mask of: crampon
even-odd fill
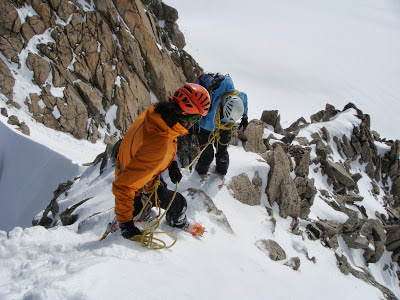
[[[188,232],[192,234],[194,236],[201,236],[206,232],[205,228],[198,223],[194,221],[191,221],[187,223],[183,229]]]

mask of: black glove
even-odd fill
[[[178,165],[176,161],[173,161],[169,167],[168,169],[169,171],[169,175],[172,182],[176,184],[177,183],[179,183],[182,178],[182,175],[178,167]]]
[[[133,220],[123,223],[120,223],[119,226],[121,230],[121,233],[124,238],[129,239],[137,235],[141,235],[141,231],[135,226]]]
[[[241,122],[239,126],[239,131],[242,127],[244,132],[245,129],[246,131],[246,129],[248,125],[248,118],[247,116],[243,116],[241,120]]]

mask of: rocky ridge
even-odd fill
[[[123,135],[134,119],[155,100],[166,101],[174,90],[186,82],[192,82],[202,70],[193,58],[184,50],[185,40],[177,24],[178,11],[158,0],[114,0],[75,1],[59,0],[41,1],[37,0],[19,1],[0,0],[0,49],[1,53],[0,66],[0,91],[7,105],[23,109],[37,121],[53,129],[70,133],[78,139],[86,139],[94,142],[100,138],[108,144],[114,144],[117,137]],[[17,75],[24,72],[31,74],[31,92],[21,95],[20,86],[24,84]],[[9,121],[16,125],[20,130],[29,135],[29,128],[15,120],[15,116],[9,116]],[[6,114],[5,107],[1,114]]]

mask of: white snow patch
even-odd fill
[[[25,22],[27,17],[32,17],[39,14],[36,13],[36,12],[30,5],[26,4],[22,7],[17,9],[18,15],[22,26]]]

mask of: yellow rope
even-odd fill
[[[216,151],[218,151],[218,146],[219,144],[223,146],[229,145],[232,140],[233,137],[232,130],[235,124],[234,122],[230,122],[222,123],[221,120],[220,110],[222,105],[221,103],[218,107],[215,122],[215,131],[210,133],[209,139],[210,141],[210,137],[212,134],[215,138],[216,142],[215,148],[216,146]],[[230,137],[229,141],[225,144],[220,142],[221,137],[220,134],[220,130],[230,130]]]

